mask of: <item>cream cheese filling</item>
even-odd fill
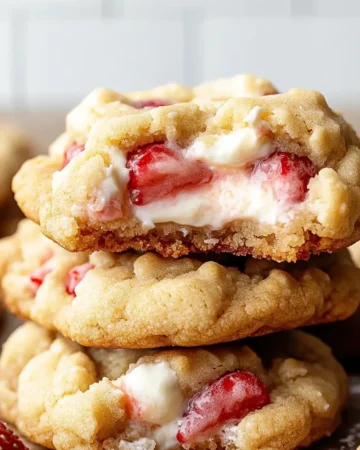
[[[126,393],[136,404],[139,409],[140,420],[159,425],[164,425],[172,421],[181,415],[184,398],[175,373],[164,361],[160,363],[146,364],[142,364],[136,367],[125,375],[121,380],[120,386]]]
[[[286,204],[276,200],[271,187],[265,185],[259,180],[249,178],[248,174],[237,171],[236,173],[217,180],[195,192],[187,193],[180,193],[176,196],[141,206],[132,205],[133,214],[147,227],[151,228],[157,223],[173,222],[182,225],[198,227],[208,226],[214,229],[220,229],[225,225],[238,219],[255,218],[260,222],[271,224],[280,223],[286,223],[293,219],[297,211],[303,207],[301,203],[292,205],[289,209]]]
[[[208,162],[210,166],[222,166],[241,167],[252,163],[258,159],[264,158],[270,155],[273,151],[272,139],[266,133],[269,129],[269,123],[261,119],[263,108],[256,106],[250,112],[244,119],[246,127],[235,130],[227,134],[222,134],[200,137],[194,141],[190,147],[184,151],[187,158],[198,159]]]
[[[178,423],[181,418],[183,412],[185,401],[176,374],[166,362],[142,364],[137,366],[122,377],[116,383],[126,394],[132,402],[136,402],[136,410],[139,417],[135,417],[132,419],[155,425],[160,425],[153,429],[153,431],[146,436],[151,438],[157,443],[157,447],[162,450],[167,450],[179,446],[176,436],[178,428]]]

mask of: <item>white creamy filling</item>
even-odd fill
[[[153,438],[156,442],[158,450],[168,450],[181,447],[176,437],[178,430],[178,425],[180,417],[160,427],[159,427],[153,431]]]
[[[52,177],[52,191],[55,192],[61,188],[62,183],[64,183],[67,177],[67,172],[63,169],[55,172],[54,173]]]
[[[181,418],[183,412],[185,401],[175,373],[166,362],[159,363],[141,364],[119,379],[119,385],[130,398],[130,401],[136,402],[136,408],[140,416],[133,419],[151,424],[160,425],[149,432],[146,437],[149,437],[155,441],[159,450],[170,450],[179,446],[176,436],[178,429],[178,423]]]
[[[72,215],[76,217],[81,217],[87,214],[91,218],[95,220],[99,219],[104,221],[114,219],[122,216],[122,205],[124,194],[127,188],[127,184],[129,179],[129,171],[126,167],[126,155],[116,147],[109,147],[104,150],[109,154],[110,160],[109,166],[103,168],[102,181],[93,191],[91,201],[85,205],[73,203],[71,210]],[[56,192],[66,180],[69,175],[69,171],[72,161],[70,161],[68,165],[61,170],[54,173],[52,180],[52,191]]]
[[[121,381],[121,385],[127,395],[136,402],[140,412],[141,420],[160,425],[164,425],[176,419],[181,417],[182,407],[184,399],[175,373],[166,362],[162,362],[155,364],[142,364],[136,367],[124,376]]]
[[[141,206],[133,205],[133,213],[146,227],[151,227],[156,223],[174,222],[183,225],[198,227],[210,226],[214,229],[220,229],[225,225],[237,219],[254,218],[261,222],[271,224],[288,222],[293,218],[296,211],[301,208],[301,204],[295,205],[290,209],[284,204],[275,199],[272,190],[258,180],[249,178],[247,174],[237,170],[237,173],[214,181],[210,184],[197,192],[181,193],[176,196]]]
[[[195,140],[189,148],[185,152],[186,157],[196,159],[206,160],[210,165],[236,166],[240,167],[251,163],[258,159],[267,157],[273,152],[272,139],[263,132],[269,129],[269,123],[261,119],[261,115],[264,109],[260,107],[254,107],[244,120],[249,126],[231,132],[227,134],[201,137]]]
[[[94,202],[88,205],[88,207],[90,214],[95,214],[103,211],[112,200],[116,199],[120,202],[122,202],[123,194],[126,188],[129,178],[129,171],[126,167],[126,158],[123,152],[119,151],[116,147],[110,147],[106,150],[110,154],[111,164],[104,169],[104,175],[103,180],[94,194]]]
[[[213,165],[243,166],[252,162],[257,159],[268,156],[273,150],[271,140],[266,136],[258,137],[256,130],[249,128],[243,128],[225,135],[218,135],[211,138],[212,144],[204,140],[198,139],[186,150],[186,156],[190,158],[204,160]]]

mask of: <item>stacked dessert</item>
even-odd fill
[[[344,248],[360,238],[360,142],[352,128],[329,107],[321,94],[296,89],[279,95],[269,81],[241,76],[189,89],[174,85],[124,96],[110,90],[96,90],[68,115],[66,131],[53,145],[48,156],[40,156],[25,163],[14,179],[15,198],[29,220],[23,221],[15,234],[0,243],[3,298],[10,311],[30,321],[18,329],[6,342],[0,361],[0,414],[34,442],[54,449],[129,450],[211,449],[284,450],[305,447],[336,429],[347,394],[346,374],[325,344],[301,331],[284,331],[307,325],[346,319],[357,309],[360,294],[359,271]]]

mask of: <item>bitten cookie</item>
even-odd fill
[[[51,330],[56,330],[80,344],[93,347],[146,348],[171,345],[188,346],[207,345],[317,323],[329,322],[344,319],[356,310],[360,297],[359,271],[352,262],[347,251],[313,258],[307,263],[290,264],[236,257],[222,264],[212,261],[202,262],[194,258],[172,259],[149,253],[141,255],[132,253],[116,254],[97,252],[89,256],[83,253],[70,253],[42,235],[37,225],[25,219],[15,236],[0,241],[0,268],[5,303],[12,312],[23,318],[33,320]]]
[[[190,349],[155,350],[151,352],[123,350],[85,349],[63,338],[55,336],[32,323],[27,323],[14,332],[5,344],[0,361],[0,413],[26,436],[39,444],[59,450],[87,449],[92,450],[165,450],[169,449],[286,450],[307,446],[324,436],[330,435],[338,423],[347,394],[347,378],[342,368],[333,357],[328,347],[315,338],[298,331],[254,339],[249,343]]]
[[[164,256],[178,257],[193,252],[225,252],[290,261],[309,258],[310,254],[333,251],[349,245],[360,237],[360,162],[359,138],[344,119],[332,111],[321,94],[311,91],[293,90],[288,93],[261,97],[241,98],[199,106],[191,102],[134,112],[134,108],[121,104],[121,113],[110,103],[101,118],[84,115],[85,125],[68,121],[68,133],[55,143],[50,156],[41,156],[27,162],[15,177],[13,185],[19,205],[28,217],[40,224],[44,233],[70,251],[123,251],[131,248],[142,251],[154,250]]]

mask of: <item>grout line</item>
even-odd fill
[[[26,101],[26,81],[27,72],[26,49],[25,45],[26,39],[26,27],[28,16],[24,11],[16,10],[12,12],[11,19],[11,65],[10,69],[11,79],[11,96],[13,108],[24,108]]]
[[[195,9],[185,8],[183,12],[184,42],[183,60],[184,70],[183,68],[184,82],[187,86],[192,86],[201,82],[203,78],[203,45],[201,31],[204,20],[204,13],[202,9]]]

